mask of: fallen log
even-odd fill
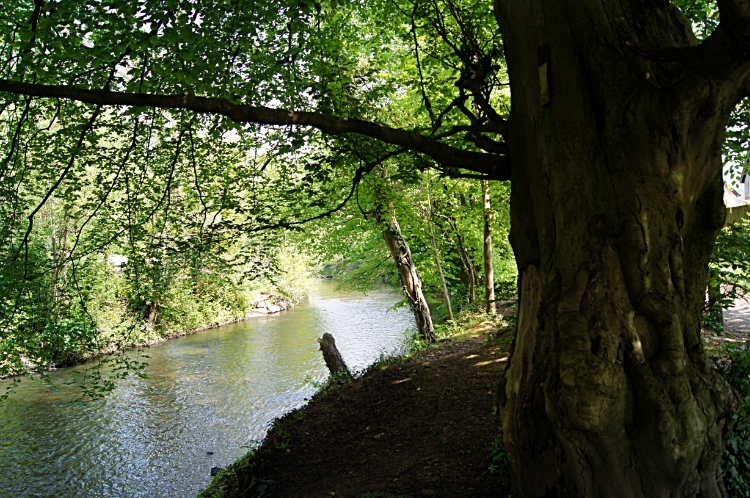
[[[349,379],[353,379],[350,371],[343,360],[335,344],[335,340],[331,334],[325,333],[322,338],[318,340],[326,365],[330,372],[332,377],[337,377],[344,376]]]

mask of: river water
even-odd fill
[[[415,328],[413,316],[405,309],[387,312],[400,297],[384,289],[368,293],[336,292],[332,281],[322,281],[313,296],[294,309],[277,315],[253,317],[245,321],[170,341],[146,350],[149,356],[148,379],[129,376],[105,399],[78,405],[72,402],[80,392],[63,384],[74,378],[73,368],[61,369],[51,375],[58,389],[24,380],[8,401],[0,402],[0,497],[193,497],[210,482],[210,467],[228,465],[264,437],[270,420],[305,403],[315,390],[310,381],[322,382],[328,376],[316,339],[326,332],[333,333],[342,356],[351,368],[364,368],[380,357],[402,351],[405,330]]]

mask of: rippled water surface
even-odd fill
[[[210,480],[210,467],[224,467],[247,451],[247,447],[263,437],[270,420],[304,403],[314,390],[309,380],[321,381],[328,377],[316,339],[326,332],[332,333],[346,362],[353,368],[362,368],[377,360],[381,353],[392,354],[401,350],[405,329],[414,328],[413,316],[405,309],[385,313],[399,298],[385,290],[363,294],[334,291],[334,283],[323,281],[314,296],[294,309],[274,316],[262,316],[169,342],[149,349],[148,379],[127,378],[106,399],[81,405],[70,403],[79,392],[62,384],[73,377],[72,368],[55,371],[52,378],[61,391],[25,380],[9,401],[0,402],[0,497],[194,497]]]

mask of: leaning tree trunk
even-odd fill
[[[409,301],[414,314],[418,333],[429,343],[435,342],[436,338],[430,312],[422,288],[422,284],[411,254],[409,247],[400,230],[399,224],[391,207],[385,216],[377,216],[379,222],[384,224],[383,236],[398,269],[402,287]]]
[[[504,438],[514,470],[513,497],[719,497],[719,463],[728,417],[738,402],[705,355],[700,333],[709,253],[723,223],[721,146],[728,115],[740,96],[741,63],[722,71],[675,63],[647,62],[647,51],[693,44],[686,20],[666,1],[595,0],[587,2],[540,0],[497,0],[495,6],[502,33],[511,84],[511,113],[507,138],[512,160],[511,240],[519,267],[520,312],[514,350],[499,391]],[[731,49],[720,30],[703,62],[720,64],[730,56],[712,48]]]
[[[383,183],[375,183],[375,208],[373,214],[377,224],[383,226],[383,235],[388,248],[397,267],[402,286],[414,314],[417,327],[417,333],[429,343],[435,342],[436,338],[429,308],[422,290],[422,283],[408,245],[401,232],[396,216],[395,208],[385,191],[384,185],[387,181],[387,174],[384,168],[380,172]]]
[[[322,338],[318,339],[319,344],[326,364],[332,377],[344,377],[350,380],[353,378],[351,373],[336,346],[334,337],[329,333],[324,333]]]

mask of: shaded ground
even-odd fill
[[[502,477],[489,471],[494,443],[499,431],[497,416],[493,414],[496,381],[507,360],[508,337],[482,344],[482,333],[495,329],[491,323],[483,323],[460,335],[466,342],[452,342],[427,350],[419,359],[376,366],[356,381],[315,397],[311,403],[277,421],[255,456],[236,462],[202,496],[344,497],[504,497]]]
[[[722,345],[743,343],[750,339],[750,304],[743,299],[738,299],[734,301],[734,306],[724,311],[725,331],[719,335],[709,330],[703,330],[703,337],[707,345],[707,351],[710,356],[719,357],[723,354]]]
[[[489,470],[495,441],[499,433],[499,423],[493,412],[497,379],[505,366],[510,339],[509,334],[498,334],[493,323],[483,322],[458,333],[451,342],[430,349],[417,359],[377,366],[354,382],[317,395],[309,405],[278,420],[257,452],[236,462],[202,493],[202,497],[345,497],[349,498],[436,497],[507,497],[506,478]],[[726,334],[719,336],[705,331],[709,354],[721,355],[720,343],[746,341],[750,333],[750,305],[742,301],[726,313]],[[499,313],[511,315],[514,310],[502,308]],[[499,338],[485,343],[487,333]]]
[[[750,333],[750,304],[743,299],[738,299],[734,301],[734,306],[724,312],[725,322],[725,327],[726,331],[733,340],[740,341],[747,340]]]

